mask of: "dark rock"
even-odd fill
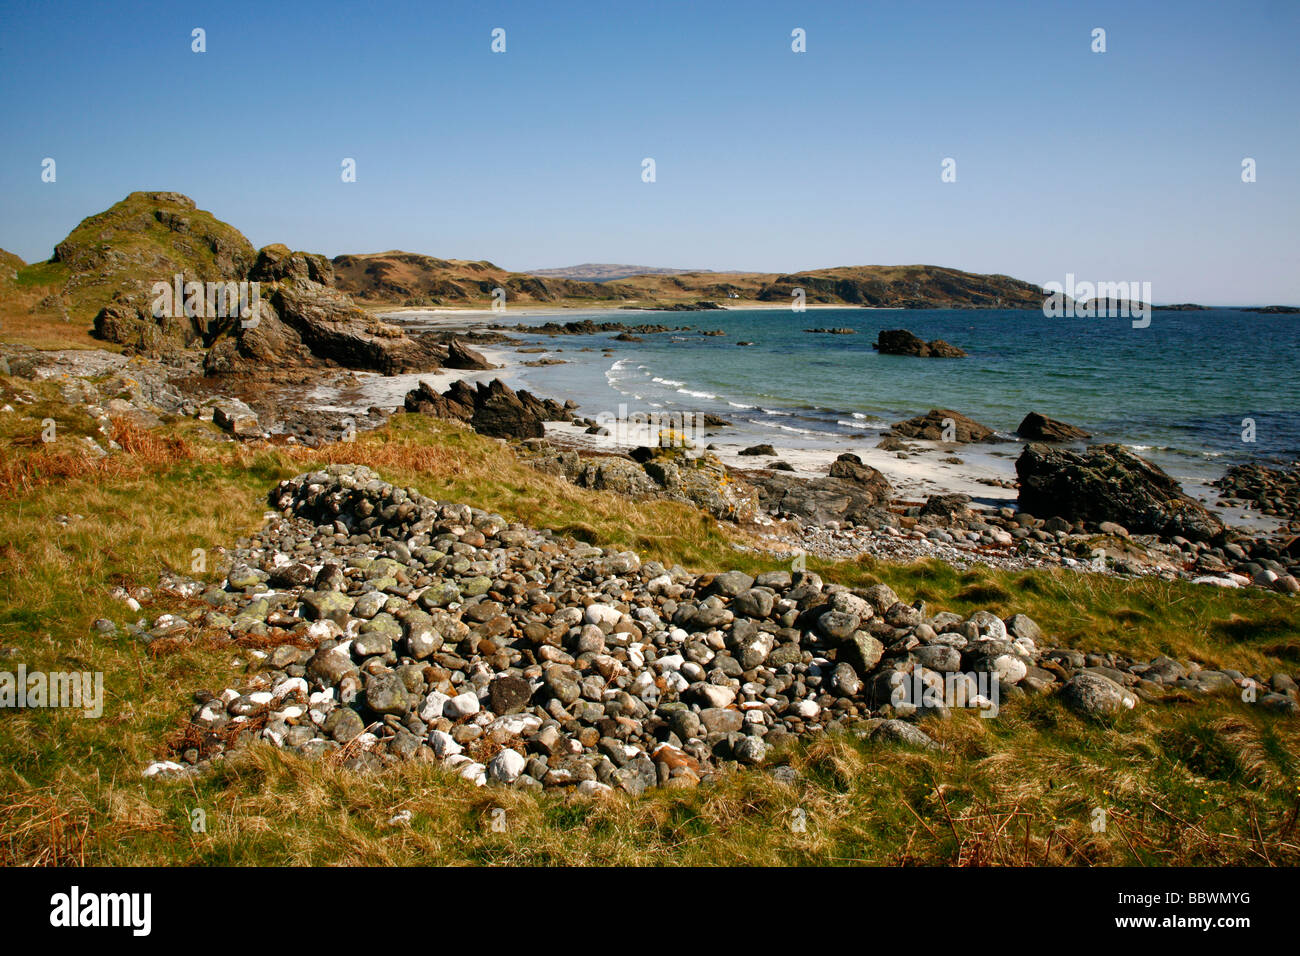
[[[404,404],[408,411],[469,423],[477,432],[491,437],[528,439],[545,437],[544,421],[571,421],[573,416],[570,410],[554,400],[540,400],[525,390],[515,391],[498,379],[485,383],[479,382],[476,387],[464,381],[456,381],[441,395],[426,381],[407,393]]]
[[[1029,441],[1050,442],[1071,442],[1087,440],[1090,435],[1077,427],[1031,412],[1022,421],[1016,431],[1019,436]]]
[[[949,440],[961,443],[986,442],[995,442],[1000,441],[993,430],[959,413],[949,409],[933,409],[925,414],[893,425],[892,430],[895,435],[907,438],[916,438],[938,441],[945,440],[945,427],[950,421],[953,435]]]
[[[1150,533],[1168,537],[1179,536],[1196,541],[1211,539],[1225,531],[1219,519],[1184,493],[1176,480],[1119,444],[1091,446],[1083,454],[1036,443],[1027,446],[1015,464],[1020,483],[1019,508],[1040,517],[1058,517],[1070,521],[1117,522],[1133,533]]]
[[[462,370],[484,370],[497,368],[480,353],[470,348],[457,339],[453,339],[448,348],[448,354],[443,364],[446,368]]]
[[[884,354],[903,355],[921,357],[935,357],[948,358],[965,357],[967,352],[940,339],[933,340],[927,343],[910,331],[902,329],[880,331],[874,348]]]

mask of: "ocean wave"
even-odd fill
[[[687,395],[695,398],[708,399],[717,399],[717,395],[711,393],[694,391],[684,388],[677,388],[676,390],[678,393]]]
[[[765,422],[760,420],[748,419],[748,423],[764,427],[793,433],[817,436],[826,435],[823,431],[812,429],[806,429],[773,422]]]
[[[658,377],[653,377],[651,380],[656,383],[675,387],[684,386],[686,382]]]

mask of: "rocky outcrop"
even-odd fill
[[[692,454],[690,449],[675,447],[634,449],[629,457],[617,455],[580,455],[575,451],[558,452],[548,442],[525,442],[530,464],[542,471],[560,476],[581,487],[610,491],[637,499],[665,499],[692,505],[724,520],[751,520],[758,512],[759,494],[752,486],[727,469],[716,456],[708,452]]]
[[[422,382],[407,394],[404,405],[409,412],[434,415],[446,419],[468,423],[480,434],[501,438],[539,438],[545,435],[544,421],[572,421],[572,406],[562,404],[550,399],[540,399],[525,390],[515,391],[498,379],[475,386],[463,381],[454,382],[445,393],[439,393],[427,382]]]
[[[458,339],[453,338],[448,348],[448,354],[443,363],[446,368],[461,370],[486,370],[498,367],[491,363],[480,353],[470,348]]]
[[[967,352],[940,339],[927,342],[906,329],[881,330],[873,347],[883,354],[929,357],[950,358],[965,357]]]
[[[828,477],[810,479],[802,478],[780,471],[759,472],[748,477],[758,489],[764,510],[774,515],[790,515],[818,525],[852,523],[875,528],[893,524],[895,519],[884,510],[894,493],[886,478],[877,470],[863,464],[855,454],[843,454],[831,465]]]
[[[963,443],[992,442],[1000,441],[994,430],[950,409],[933,409],[925,414],[893,425],[890,429],[894,435],[899,437]]]
[[[237,281],[245,278],[255,259],[255,249],[237,229],[202,210],[188,197],[174,192],[134,192],[104,212],[83,220],[56,248],[51,262],[64,267],[67,277],[60,294],[73,319],[95,320],[96,335],[108,341],[152,350],[183,347],[211,336],[211,326],[203,316],[174,318],[159,322],[153,315],[151,290],[154,282],[172,283],[177,273],[187,282]]]
[[[258,418],[251,408],[244,402],[234,399],[222,399],[212,405],[212,420],[214,424],[238,438],[260,437],[262,432]]]
[[[1016,431],[1017,435],[1029,441],[1046,442],[1071,442],[1088,440],[1091,436],[1080,428],[1058,421],[1038,413],[1030,412],[1022,421]]]
[[[850,453],[843,453],[830,465],[828,473],[830,477],[852,482],[862,488],[864,492],[871,494],[881,503],[888,501],[892,494],[892,489],[884,475],[876,469],[863,463],[857,455]]]
[[[328,286],[333,280],[332,265],[323,256],[291,251],[281,244],[263,248],[250,274],[261,286],[258,309],[253,318],[229,320],[204,361],[207,374],[256,373],[267,369],[301,366],[333,366],[391,374],[434,370],[442,366],[444,354],[430,338],[413,338],[396,326],[383,322],[355,305],[348,296]]]
[[[249,279],[269,283],[285,281],[312,282],[327,286],[334,286],[335,274],[331,262],[322,255],[290,250],[285,244],[274,243],[259,250],[257,259],[249,274]]]
[[[204,367],[208,374],[265,372],[270,368],[329,365],[387,373],[433,369],[441,365],[442,351],[366,314],[344,294],[332,289],[334,270],[328,259],[275,244],[256,252],[240,231],[199,209],[189,197],[169,192],[136,192],[103,213],[86,219],[57,247],[50,266],[66,279],[59,295],[73,318],[94,316],[95,336],[155,356],[191,347],[211,348]],[[212,292],[233,283],[258,283],[258,294],[245,284],[242,298],[253,314],[238,314],[233,303],[216,300]],[[207,291],[195,309],[184,284],[201,282]],[[159,282],[168,286],[166,302],[154,291]],[[175,301],[176,276],[185,298]]]
[[[1223,522],[1183,492],[1177,481],[1155,466],[1118,444],[1091,446],[1083,454],[1034,442],[1025,448],[1015,466],[1020,483],[1019,504],[1022,511],[1038,516],[1096,523],[1113,522],[1135,533],[1147,533],[1168,537],[1179,536],[1194,541],[1210,540],[1224,532]]]

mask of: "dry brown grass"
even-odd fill
[[[194,456],[193,446],[183,438],[172,435],[160,435],[125,419],[113,419],[109,438],[121,445],[123,453],[97,457],[89,450],[76,447],[68,449],[65,444],[43,444],[37,434],[15,438],[8,443],[11,450],[0,463],[0,499],[26,496],[42,486],[83,479],[101,482],[138,478],[145,473]]]
[[[535,473],[504,446],[451,425],[398,415],[384,430],[321,449],[238,445],[220,440],[210,425],[190,422],[156,431],[116,430],[122,471],[39,472],[23,494],[0,495],[0,642],[18,649],[29,667],[103,670],[108,701],[99,722],[46,711],[9,713],[0,727],[0,863],[177,864],[494,864],[659,865],[906,864],[979,865],[1297,864],[1296,724],[1219,697],[1143,707],[1110,726],[1090,725],[1045,698],[1008,703],[996,721],[961,713],[924,727],[945,749],[934,754],[834,737],[811,740],[776,760],[788,760],[802,775],[790,784],[754,770],[728,775],[713,787],[581,801],[562,795],[479,789],[432,766],[414,763],[371,775],[345,771],[338,760],[308,761],[261,744],[195,781],[141,780],[140,768],[181,745],[203,745],[187,726],[192,691],[240,685],[245,673],[231,664],[256,642],[214,634],[150,644],[91,634],[90,621],[105,615],[124,625],[137,619],[106,595],[111,585],[156,585],[161,569],[187,571],[192,547],[220,548],[257,529],[268,491],[279,478],[332,461],[368,463],[384,478],[435,497],[469,502],[508,517],[701,570],[764,567],[762,557],[734,552],[728,529],[678,504],[633,502]],[[884,579],[906,596],[961,610],[986,599],[1003,611],[1026,610],[1067,646],[1186,647],[1202,658],[1278,667],[1266,649],[1287,642],[1294,609],[1271,596],[1230,595],[1180,584],[1126,583],[1063,573],[988,573],[858,562],[834,566],[808,562],[829,579],[855,584]],[[192,603],[159,593],[142,613],[193,613]],[[188,816],[196,808],[207,813],[207,833],[192,832]],[[1107,830],[1092,831],[1092,812],[1107,810]],[[413,812],[411,826],[388,825],[399,809]],[[1224,641],[1214,627],[1231,616],[1237,623]],[[504,833],[490,828],[496,808],[506,811]],[[807,819],[804,833],[790,826],[796,809]],[[64,525],[55,516],[75,512],[85,517]]]
[[[95,339],[92,334],[93,328],[84,323],[66,318],[56,310],[39,306],[42,300],[58,292],[60,287],[56,285],[23,286],[12,283],[0,285],[0,341],[42,349],[105,349],[119,352],[121,347]]]

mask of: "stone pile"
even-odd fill
[[[765,763],[773,749],[806,734],[837,731],[930,747],[937,745],[908,719],[1020,696],[1065,690],[1062,700],[1083,713],[1103,717],[1174,688],[1210,691],[1246,684],[1246,676],[1163,659],[1142,663],[1045,647],[1045,637],[1030,618],[979,611],[966,617],[903,602],[884,584],[853,591],[804,572],[694,574],[524,527],[467,505],[438,502],[382,481],[364,466],[336,465],[280,483],[269,496],[275,511],[259,535],[225,554],[230,569],[220,585],[171,580],[163,584],[209,609],[163,617],[136,632],[145,640],[177,639],[216,631],[260,643],[242,686],[200,692],[171,760],[147,772],[193,772],[258,739],[312,757],[333,754],[349,768],[366,771],[404,760],[431,760],[475,783],[640,793],[651,786],[691,787],[728,768]],[[1279,710],[1295,710],[1295,680],[1281,673],[1259,683],[1259,702]],[[935,689],[929,695],[907,696],[908,680]]]

